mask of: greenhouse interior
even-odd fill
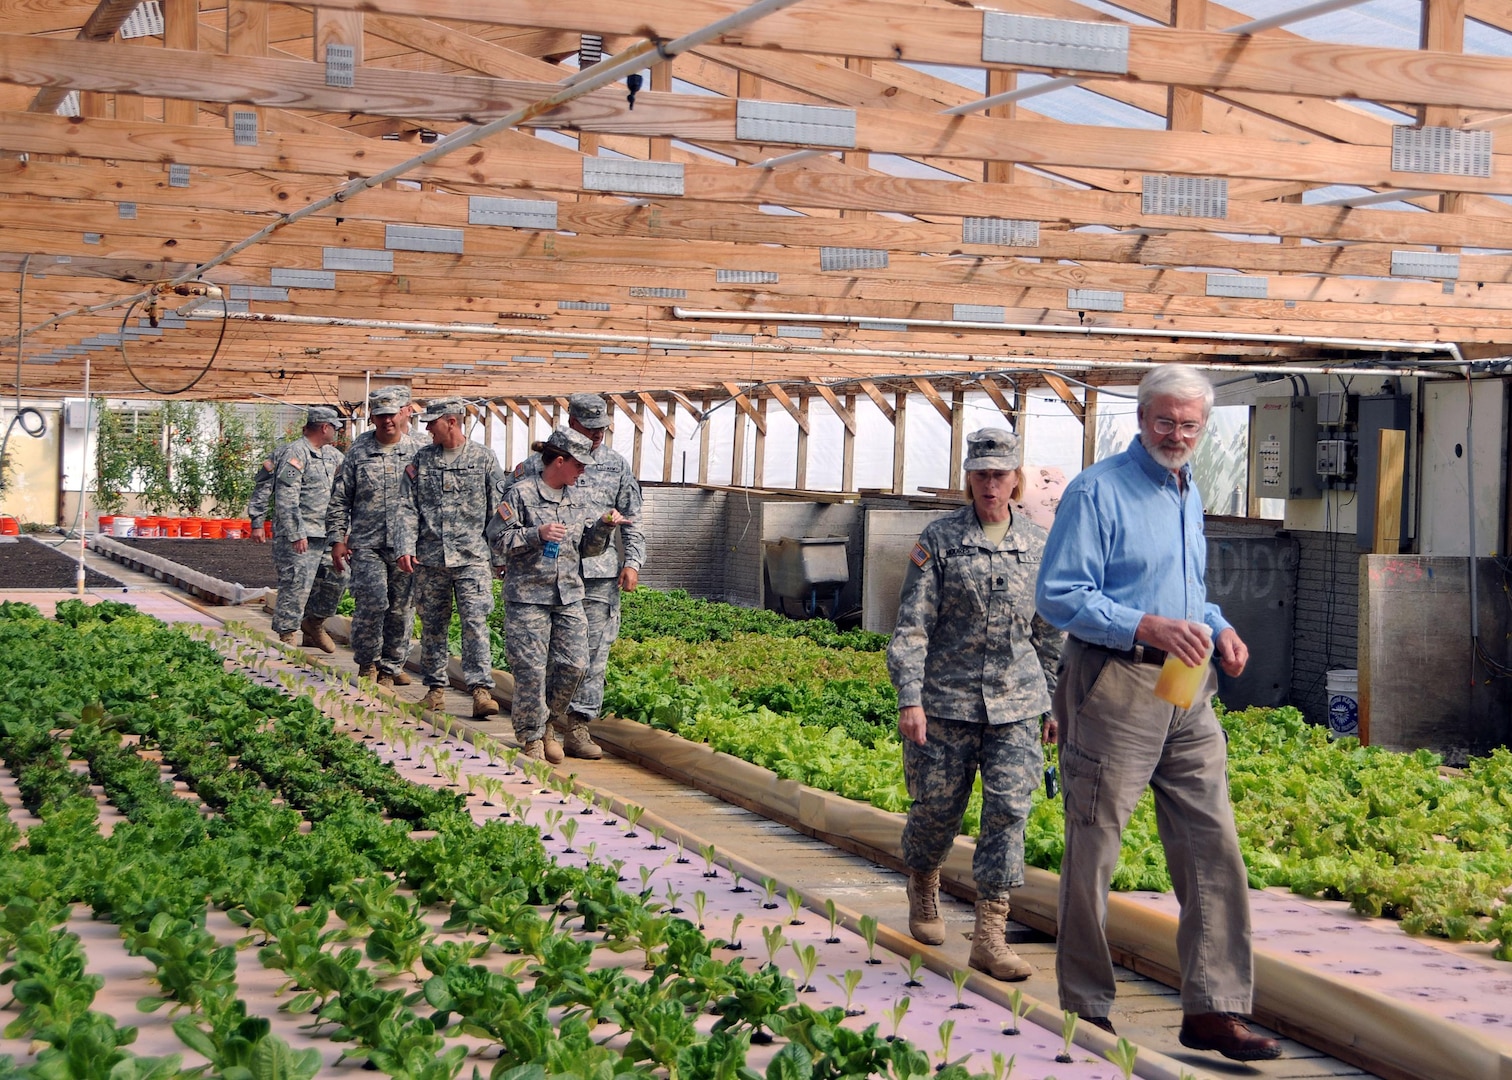
[[[1491,0],[908,0],[575,0],[2,0],[0,44],[0,1079],[405,1077],[417,1080],[1207,1080],[1234,1078],[1512,1079],[1512,162],[1512,9]]]

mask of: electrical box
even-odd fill
[[[91,402],[87,399],[65,399],[63,403],[64,421],[67,428],[75,430],[83,430],[88,422],[91,427],[97,427],[99,417],[92,415]]]
[[[1352,474],[1352,442],[1341,439],[1327,439],[1316,442],[1316,472],[1320,478],[1348,479]]]
[[[1321,496],[1316,470],[1317,456],[1317,398],[1309,397],[1260,398],[1256,401],[1253,420],[1251,472],[1255,497],[1277,499],[1315,499]]]

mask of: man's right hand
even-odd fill
[[[558,522],[549,522],[538,527],[538,533],[542,543],[565,540],[568,531],[565,524]]]
[[[898,727],[901,737],[921,746],[926,745],[926,735],[927,723],[926,714],[921,706],[902,706],[899,710]]]
[[[302,554],[308,550],[308,540],[302,537],[291,545],[292,550],[297,553]]]
[[[331,552],[332,563],[337,572],[344,572],[351,555],[352,549],[343,541],[337,541],[332,545]]]
[[[408,574],[414,572],[416,565],[415,557],[410,555],[403,555],[398,557],[396,561],[399,569],[403,572]]]
[[[1136,630],[1136,639],[1142,643],[1175,655],[1190,667],[1195,667],[1205,663],[1211,650],[1211,639],[1206,624],[1146,614],[1141,619]]]
[[[260,544],[267,544],[267,533],[264,525],[258,525],[252,528],[251,533],[253,541]]]

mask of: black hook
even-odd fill
[[[629,109],[633,110],[637,93],[641,90],[644,81],[642,75],[638,73],[632,73],[626,76],[626,85],[628,90],[627,101]]]

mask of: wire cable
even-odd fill
[[[214,348],[199,372],[183,387],[172,389],[154,387],[139,376],[131,365],[126,344],[126,328],[136,310],[141,304],[140,300],[133,301],[127,308],[120,326],[118,347],[128,375],[143,389],[166,397],[185,393],[192,389],[209,373],[220,353],[229,325],[229,305],[224,292],[221,290],[222,317],[221,328]],[[212,289],[219,289],[203,279],[196,279],[194,284],[200,284]]]

